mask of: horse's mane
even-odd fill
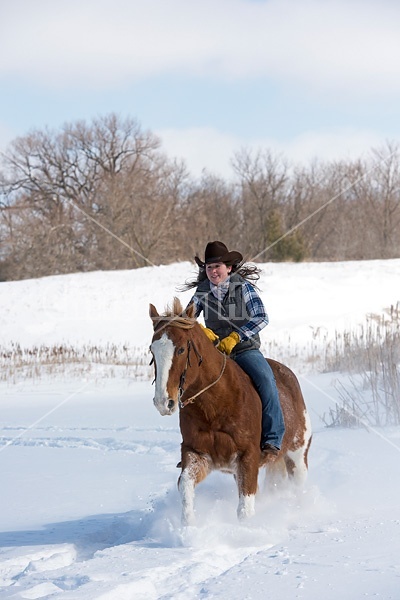
[[[156,325],[157,329],[161,324],[177,327],[183,329],[189,329],[193,328],[196,322],[196,318],[188,316],[185,311],[184,311],[180,301],[177,297],[174,297],[172,305],[167,305],[165,313],[156,317],[152,317],[152,319]]]

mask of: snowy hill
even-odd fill
[[[134,372],[116,370],[114,378],[105,377],[102,364],[79,376],[17,380],[0,382],[0,462],[2,478],[0,501],[0,591],[2,598],[55,598],[64,600],[259,599],[263,598],[318,600],[356,600],[370,596],[398,600],[400,587],[399,539],[400,535],[400,428],[357,430],[326,429],[321,417],[338,400],[333,380],[344,377],[337,373],[320,374],[301,368],[300,381],[313,424],[314,436],[310,454],[309,478],[304,490],[268,488],[261,473],[255,517],[242,525],[236,521],[236,489],[231,476],[215,473],[197,488],[197,525],[183,530],[180,525],[180,501],[176,488],[180,435],[177,415],[162,418],[153,407],[151,381],[138,381]],[[26,347],[57,344],[129,344],[145,354],[152,336],[147,304],[152,301],[161,311],[177,292],[176,287],[194,273],[192,264],[181,264],[123,272],[79,274],[0,284],[0,347],[18,343]],[[262,337],[266,347],[283,355],[306,355],[315,340],[322,345],[339,331],[362,324],[367,313],[379,313],[400,301],[400,260],[351,263],[302,264],[265,264],[260,286],[271,320]],[[183,303],[191,296],[179,293]]]
[[[189,262],[129,271],[76,274],[0,284],[0,346],[9,346],[12,341],[26,347],[67,343],[76,346],[87,344],[120,344],[137,348],[137,353],[147,353],[152,328],[148,315],[149,302],[154,303],[160,311],[178,294],[184,306],[190,299],[191,292],[177,292],[178,286],[195,274],[194,267]],[[335,332],[363,323],[367,314],[376,313],[380,315],[385,308],[396,305],[400,297],[400,259],[384,261],[347,262],[336,263],[264,264],[259,286],[271,323],[261,334],[266,354],[286,361],[291,354],[295,356],[310,351],[311,347],[333,339]]]

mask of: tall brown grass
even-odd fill
[[[330,365],[330,370],[339,370],[347,375],[346,382],[340,381],[335,385],[341,399],[324,419],[327,426],[341,426],[346,427],[358,425],[373,426],[400,425],[400,303],[386,310],[383,315],[368,315],[365,324],[355,331],[343,333],[342,352],[337,352]]]

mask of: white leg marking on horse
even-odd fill
[[[179,490],[181,495],[182,507],[182,525],[186,526],[194,524],[195,517],[194,510],[194,498],[195,494],[194,491],[195,489],[194,480],[190,473],[190,469],[184,469],[180,477],[179,484]]]
[[[294,482],[298,485],[303,485],[307,477],[307,468],[305,462],[305,452],[308,446],[311,435],[311,424],[309,416],[306,410],[305,412],[305,419],[306,427],[304,435],[304,444],[295,451],[288,451],[287,454],[290,459],[294,462],[294,469],[293,478]]]
[[[239,502],[237,510],[237,515],[239,520],[244,520],[254,515],[255,513],[255,495],[239,495]]]
[[[175,348],[173,343],[164,332],[161,338],[155,341],[151,345],[151,350],[153,354],[156,366],[156,376],[155,387],[154,404],[161,415],[169,414],[172,412],[168,408],[168,399],[167,385]]]

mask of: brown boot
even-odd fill
[[[264,443],[261,447],[261,451],[263,455],[269,455],[276,456],[278,455],[280,450],[276,447],[269,443]]]

